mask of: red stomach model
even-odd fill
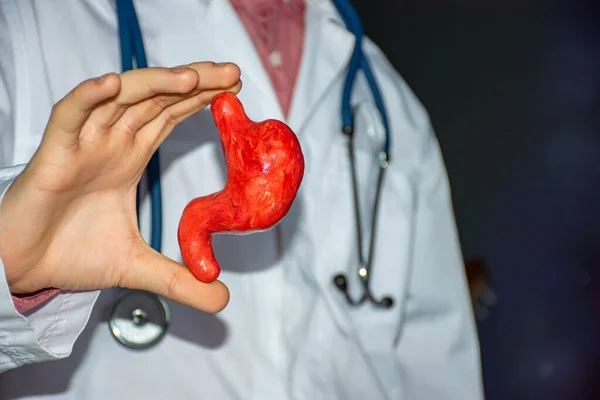
[[[219,192],[192,200],[183,211],[178,230],[178,239],[184,263],[198,280],[207,283],[216,280],[220,273],[220,267],[215,258],[211,243],[212,233],[226,233],[241,234],[267,230],[282,220],[292,206],[304,175],[304,160],[300,145],[296,136],[288,126],[278,120],[267,120],[257,123],[248,118],[240,101],[234,94],[226,92],[216,96],[211,105],[211,111],[219,132],[227,169],[227,181],[224,189]]]

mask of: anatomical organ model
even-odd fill
[[[224,188],[216,193],[194,199],[184,209],[178,229],[178,238],[183,260],[194,276],[202,282],[211,282],[219,276],[220,268],[213,251],[211,242],[212,234],[217,233],[243,234],[269,229],[283,219],[293,204],[304,175],[304,160],[300,145],[296,136],[288,126],[278,120],[253,121],[248,118],[240,101],[235,95],[227,92],[216,95],[211,105],[211,111],[220,134],[221,142],[227,168],[227,181]]]

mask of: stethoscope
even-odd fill
[[[348,279],[344,273],[337,274],[333,279],[333,283],[344,295],[349,305],[356,307],[368,300],[377,307],[387,309],[392,308],[393,300],[389,295],[377,300],[372,294],[369,283],[372,270],[380,196],[384,174],[389,164],[390,135],[388,121],[381,94],[367,59],[362,50],[363,29],[360,19],[348,0],[332,0],[347,29],[355,35],[355,45],[350,61],[344,87],[341,108],[343,134],[348,137],[348,147],[351,169],[359,267],[357,273],[363,288],[363,295],[358,299],[352,299],[348,289]],[[384,126],[385,134],[385,142],[378,155],[379,167],[369,246],[369,254],[365,257],[362,245],[363,241],[354,145],[354,117],[350,102],[350,98],[358,70],[363,71]],[[115,303],[109,323],[111,333],[120,343],[129,348],[138,350],[150,348],[160,342],[164,337],[170,323],[170,310],[165,298],[148,292],[136,290],[125,290]],[[116,0],[122,67],[123,72],[135,68],[147,68],[147,61],[140,26],[132,0]],[[159,151],[157,150],[150,160],[146,170],[147,183],[149,188],[151,208],[151,236],[150,244],[155,251],[162,252],[162,207]],[[139,216],[139,190],[138,192],[138,218]]]

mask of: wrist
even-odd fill
[[[28,291],[19,289],[22,285],[20,283],[23,279],[23,272],[18,269],[19,262],[10,254],[10,248],[15,244],[10,242],[14,240],[15,235],[11,235],[9,208],[11,202],[10,195],[11,188],[14,189],[15,180],[11,180],[4,182],[0,181],[0,268],[4,268],[4,274],[11,294],[19,296],[26,296]],[[34,290],[29,290],[29,292],[34,292]]]
[[[14,276],[12,268],[11,269],[3,256],[5,252],[6,244],[7,240],[5,240],[7,234],[5,225],[3,223],[6,219],[6,200],[5,202],[6,195],[13,181],[7,181],[3,182],[0,182],[0,265],[4,270],[6,280],[12,295],[13,293],[13,289],[11,284],[14,280]]]

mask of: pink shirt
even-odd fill
[[[305,23],[304,19],[305,4],[304,0],[231,0],[232,5],[238,14],[251,38],[269,76],[284,114],[288,114],[301,61],[303,51]]]
[[[305,22],[305,0],[230,0],[253,42],[256,49],[270,78],[284,115],[288,114],[299,69],[303,51]],[[29,311],[50,299],[60,292],[58,289],[48,289],[29,296],[13,296],[13,301],[17,310],[21,313]]]

